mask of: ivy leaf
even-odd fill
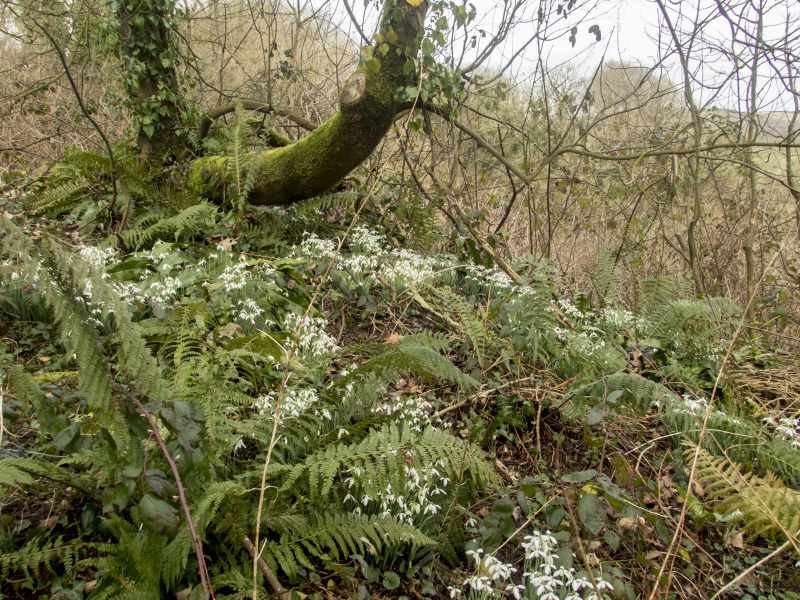
[[[391,590],[396,589],[400,584],[400,580],[399,576],[395,573],[391,571],[385,571],[383,580],[382,582],[385,589]]]
[[[588,32],[590,33],[594,33],[597,41],[599,42],[601,39],[601,33],[600,28],[598,24],[594,24],[589,28]]]
[[[510,499],[506,498],[502,498],[495,501],[492,506],[492,513],[496,514],[499,518],[508,518],[512,516],[514,508],[514,503]]]
[[[549,526],[554,528],[560,525],[563,520],[565,515],[565,511],[560,507],[557,507],[547,513],[546,521]]]

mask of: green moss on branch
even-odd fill
[[[322,194],[337,184],[370,155],[391,127],[399,106],[395,99],[396,89],[406,83],[403,68],[408,56],[416,53],[416,42],[424,24],[427,2],[415,8],[403,0],[397,0],[398,9],[388,10],[390,2],[394,7],[394,0],[385,0],[387,8],[384,13],[382,30],[390,28],[398,33],[398,39],[384,56],[380,57],[381,65],[377,72],[362,68],[355,72],[341,94],[339,112],[305,138],[288,146],[266,151],[260,154],[254,186],[248,199],[251,203],[259,205],[285,205]],[[225,165],[219,157],[209,157],[195,161],[190,178],[192,186],[199,194],[214,199],[221,195],[220,189]]]

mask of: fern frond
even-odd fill
[[[439,464],[444,475],[455,482],[463,473],[475,487],[481,489],[494,479],[494,474],[477,448],[447,432],[428,427],[420,434],[414,433],[406,423],[402,428],[395,425],[385,425],[378,430],[374,430],[362,440],[349,445],[342,444],[332,445],[308,457],[302,462],[293,466],[283,480],[282,491],[298,490],[301,485],[312,501],[320,501],[331,493],[334,483],[345,471],[352,474],[370,497],[377,497],[380,491],[391,485],[393,489],[403,489],[408,467],[420,469]]]
[[[279,541],[267,543],[264,553],[264,558],[274,571],[283,570],[289,577],[295,577],[299,566],[314,568],[311,558],[329,561],[340,561],[352,554],[365,554],[369,547],[378,552],[391,545],[405,545],[428,546],[436,544],[433,540],[426,536],[415,527],[388,517],[354,515],[347,513],[330,513],[323,515],[314,515],[301,529],[282,535]]]
[[[201,202],[186,208],[176,215],[171,217],[160,217],[154,220],[147,218],[139,221],[133,228],[118,234],[126,248],[136,250],[150,247],[156,240],[173,238],[176,242],[188,235],[193,235],[213,223],[217,213],[217,207],[207,202]]]
[[[20,485],[25,485],[33,483],[34,479],[27,473],[16,466],[7,459],[0,459],[0,485],[12,487],[16,487]]]
[[[38,215],[48,211],[58,211],[66,208],[77,199],[76,197],[78,193],[89,189],[90,184],[87,179],[80,177],[76,178],[63,184],[51,186],[43,192],[35,196],[25,203],[24,209],[34,215]]]
[[[751,473],[743,473],[741,465],[726,458],[716,458],[704,449],[697,450],[693,443],[687,443],[686,458],[692,460],[696,452],[698,457],[697,480],[704,485],[706,492],[705,501],[714,503],[715,509],[725,515],[740,513],[740,519],[747,525],[751,539],[761,536],[776,539],[791,539],[797,548],[800,532],[800,492],[789,488],[775,477],[758,478]]]
[[[470,389],[477,385],[476,381],[464,373],[449,360],[440,354],[426,341],[421,342],[413,338],[388,346],[383,344],[372,349],[376,356],[337,381],[333,386],[326,391],[326,395],[343,397],[348,385],[355,385],[372,377],[388,380],[402,373],[410,373],[422,376],[427,380],[439,379],[457,384],[463,389]]]
[[[341,207],[350,205],[358,202],[363,196],[361,192],[348,191],[328,194],[304,201],[295,206],[298,216],[312,217],[319,213]]]

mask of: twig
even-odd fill
[[[792,544],[791,540],[787,540],[784,544],[762,559],[752,565],[724,586],[713,595],[710,600],[715,600],[728,590],[746,577],[755,570],[763,565],[786,549]]]
[[[257,561],[258,567],[261,571],[274,591],[278,595],[281,600],[289,600],[291,595],[282,585],[265,561],[261,556],[258,556]],[[243,544],[245,548],[253,558],[255,560],[257,555],[256,548],[248,537],[244,534],[243,539]]]
[[[190,512],[182,483],[177,467],[166,446],[160,434],[158,427],[150,413],[133,394],[125,391],[123,393],[135,404],[149,422],[151,430],[169,465],[174,477],[178,491],[180,503],[183,509],[194,546],[199,568],[199,573],[203,589],[214,599],[213,591],[211,587],[202,547],[202,543],[196,531]]]
[[[603,598],[603,596],[597,585],[593,572],[585,552],[575,516],[569,496],[562,484],[562,494],[565,500],[565,505],[569,514],[570,520],[576,539],[578,551],[580,555],[595,591],[596,598]]]

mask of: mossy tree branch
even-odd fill
[[[384,0],[381,33],[384,52],[376,45],[373,59],[353,74],[340,95],[338,112],[305,138],[287,146],[266,151],[259,155],[254,185],[248,199],[250,203],[258,205],[285,205],[316,196],[330,189],[343,179],[372,153],[392,125],[400,104],[395,98],[396,90],[407,82],[403,69],[406,61],[417,56],[428,3],[403,0]],[[219,199],[221,193],[220,182],[227,166],[225,157],[205,157],[195,161],[191,175],[191,184],[197,192],[212,199]]]

